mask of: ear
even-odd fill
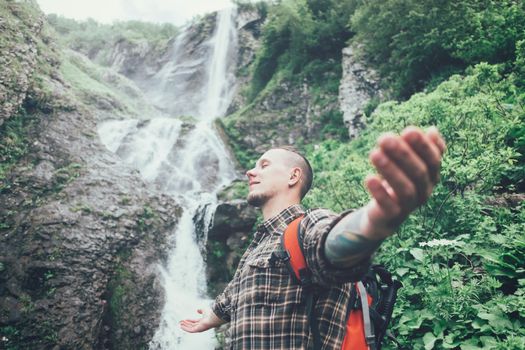
[[[302,176],[302,171],[299,167],[295,167],[291,169],[290,176],[288,182],[289,187],[291,187],[298,183],[300,180]]]

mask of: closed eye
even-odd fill
[[[257,165],[262,169],[266,167],[266,166],[270,165],[270,161],[266,159],[261,159],[256,163],[256,167]]]

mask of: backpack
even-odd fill
[[[382,265],[372,265],[369,271],[361,281],[353,283],[351,288],[347,314],[346,332],[342,347],[343,350],[380,350],[384,336],[395,339],[387,330],[391,317],[398,290],[402,285],[399,281],[393,280],[391,275]],[[293,278],[302,285],[306,296],[306,309],[313,338],[314,349],[321,350],[321,339],[315,311],[316,288],[311,279],[311,273],[307,266],[304,256],[303,243],[300,225],[302,215],[289,224],[281,238],[281,245],[285,260]]]

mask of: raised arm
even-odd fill
[[[379,246],[385,238],[393,234],[410,213],[426,202],[439,178],[439,172],[442,156],[445,150],[445,143],[435,126],[425,132],[415,127],[408,127],[400,135],[388,134],[382,135],[378,141],[377,148],[371,151],[369,158],[378,173],[368,177],[365,182],[366,186],[372,197],[371,201],[365,206],[341,219],[334,227],[327,236],[324,249],[326,258],[335,266],[343,268],[353,266],[371,255]]]

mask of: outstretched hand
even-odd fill
[[[378,173],[368,177],[364,183],[373,198],[366,207],[367,215],[363,215],[362,233],[370,239],[381,239],[393,233],[411,212],[426,202],[439,179],[439,173],[442,156],[446,149],[445,142],[435,127],[430,128],[427,132],[415,127],[408,127],[400,135],[384,134],[378,140],[377,148],[371,151],[369,158]]]
[[[198,319],[186,319],[179,322],[181,329],[187,332],[192,333],[196,333],[205,331],[215,327],[217,327],[226,322],[215,315],[211,309],[198,309],[197,312],[203,316]]]

